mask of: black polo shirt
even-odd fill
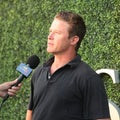
[[[61,68],[57,70],[54,74],[50,75],[49,71],[51,65],[54,60],[54,58],[50,59],[48,62],[37,68],[32,77],[31,86],[31,96],[30,100],[29,107],[28,109],[33,111],[33,116],[32,120],[92,120],[96,119],[109,118],[109,111],[107,98],[103,82],[97,73],[92,69],[85,62],[81,61],[81,59],[79,55],[77,55],[76,58]]]

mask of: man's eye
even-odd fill
[[[54,32],[57,34],[60,34],[60,32],[58,31]]]

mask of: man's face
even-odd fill
[[[69,37],[68,39],[69,33],[68,31],[70,26],[69,25],[67,22],[60,20],[56,18],[55,18],[50,27],[48,38],[47,47],[47,52],[51,53],[55,55],[56,54],[60,54],[65,53],[65,51],[69,50],[70,44],[70,40]]]

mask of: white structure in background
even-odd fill
[[[118,70],[110,69],[100,69],[95,72],[99,74],[105,73],[109,75],[111,77],[114,84],[116,83],[120,83],[119,76],[119,71]],[[109,100],[108,99],[109,103],[109,107],[110,111],[111,120],[120,120],[120,109],[113,101]]]

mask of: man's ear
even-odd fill
[[[79,37],[77,36],[73,36],[71,39],[71,45],[76,45],[79,40]]]

